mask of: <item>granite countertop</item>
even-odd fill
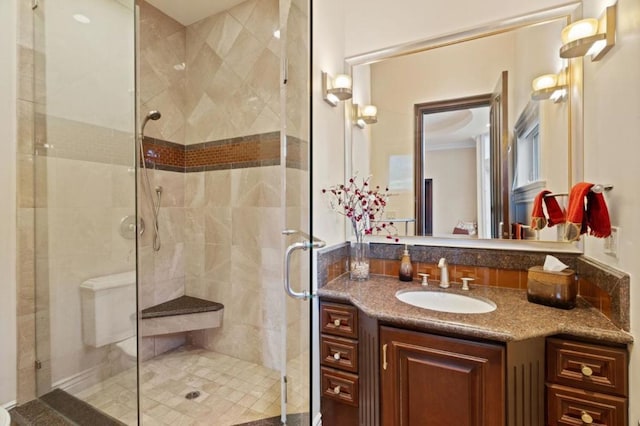
[[[367,315],[384,322],[401,326],[415,327],[463,336],[474,337],[504,342],[524,340],[536,337],[564,334],[614,343],[630,343],[634,340],[630,334],[620,329],[601,313],[579,297],[577,305],[574,309],[566,310],[544,306],[528,302],[525,290],[472,285],[469,292],[460,290],[460,284],[452,283],[450,289],[441,290],[436,283],[431,283],[427,289],[431,291],[442,291],[486,298],[492,300],[498,307],[493,312],[481,314],[460,314],[441,312],[415,307],[402,302],[395,298],[397,290],[413,288],[418,289],[422,288],[418,281],[402,282],[392,276],[372,275],[368,281],[357,282],[349,280],[348,274],[344,274],[318,290],[318,296],[351,303]]]
[[[216,311],[220,310],[224,308],[223,304],[194,297],[188,296],[182,296],[142,310],[142,319],[154,318],[198,313]]]

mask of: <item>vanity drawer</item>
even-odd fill
[[[357,310],[355,307],[347,305],[323,302],[320,307],[321,332],[329,334],[355,338],[357,339],[358,335],[357,318]]]
[[[547,416],[547,425],[551,426],[560,425],[580,425],[591,424],[601,426],[627,426],[627,414],[626,399],[557,385],[548,385],[547,392],[548,409]]]
[[[547,342],[547,381],[593,391],[609,393],[621,396],[627,396],[627,353],[625,349],[594,345],[578,342],[549,338]]]
[[[321,363],[324,365],[352,372],[357,374],[358,368],[358,343],[352,340],[339,337],[334,337],[326,335],[322,335],[320,344],[321,354]]]
[[[322,396],[328,398],[338,401],[342,403],[354,406],[358,406],[358,376],[356,375],[324,367],[321,367],[321,376]]]

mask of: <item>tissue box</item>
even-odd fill
[[[570,309],[574,308],[576,303],[577,287],[575,280],[575,271],[568,269],[558,272],[545,271],[542,266],[535,266],[528,269],[527,296],[528,300],[531,302],[564,309]]]

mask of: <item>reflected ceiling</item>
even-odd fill
[[[449,149],[471,147],[475,147],[475,137],[488,132],[489,114],[489,107],[477,108],[451,111],[428,114],[424,115],[424,123],[426,150]]]

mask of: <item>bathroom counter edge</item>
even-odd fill
[[[318,297],[351,303],[367,315],[389,324],[502,342],[519,341],[539,337],[563,334],[611,343],[628,344],[633,343],[633,336],[622,330],[596,309],[579,297],[577,305],[574,309],[566,310],[530,303],[527,299],[526,290],[481,286],[473,286],[469,292],[463,292],[456,283],[444,291],[490,299],[496,303],[497,309],[493,312],[481,314],[459,314],[434,311],[408,305],[396,299],[395,294],[398,290],[412,288],[419,289],[423,288],[417,281],[409,282],[401,282],[391,276],[373,275],[366,281],[351,281],[345,273],[318,290]],[[425,290],[442,291],[436,284],[431,284]]]

